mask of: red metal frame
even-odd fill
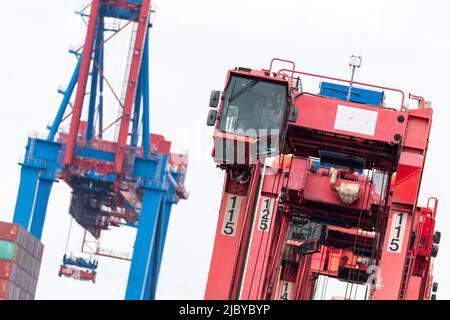
[[[423,109],[410,110],[408,119],[407,134],[405,136],[402,150],[400,157],[398,169],[392,189],[393,192],[390,198],[390,210],[388,219],[386,239],[389,240],[384,242],[383,252],[380,263],[383,280],[383,287],[376,291],[374,297],[376,299],[402,299],[406,298],[407,282],[408,279],[404,280],[403,274],[409,274],[412,262],[412,258],[409,249],[412,231],[414,216],[418,198],[431,125],[432,110],[428,108]],[[399,237],[399,242],[403,244],[399,250],[393,252],[388,250],[393,240],[398,238],[391,237],[393,225],[398,217],[398,213],[403,213],[407,220],[405,225],[401,226],[405,231],[402,239]]]
[[[70,166],[73,162],[79,129],[81,113],[82,111],[90,65],[92,57],[93,48],[97,22],[99,14],[99,9],[101,0],[92,0],[91,9],[85,43],[83,49],[82,59],[78,79],[77,89],[70,128],[64,160],[64,163],[66,167]]]
[[[239,236],[242,232],[245,215],[245,210],[246,200],[245,196],[224,192],[223,194],[218,223],[210,270],[206,287],[205,295],[205,299],[210,300],[217,300],[230,299],[231,287],[234,278],[235,262],[239,247]],[[240,205],[233,207],[232,205],[227,209],[227,204],[237,196],[243,199],[236,202]],[[231,210],[237,210],[232,214],[237,214],[239,218],[228,218],[232,215]],[[232,222],[227,226],[237,230],[233,233],[230,228],[226,229],[227,222]],[[229,214],[226,220],[227,211]],[[224,233],[230,233],[230,236]]]
[[[318,130],[322,130],[328,133],[340,134],[362,139],[387,143],[400,143],[394,139],[395,133],[404,136],[407,121],[399,122],[397,118],[405,113],[366,105],[346,101],[345,102],[325,97],[316,96],[308,94],[303,94],[296,99],[295,103],[301,116],[294,125],[295,126]],[[341,129],[336,129],[335,121],[338,107],[342,105],[359,110],[366,110],[377,114],[376,124],[373,134],[365,134],[354,131],[345,131]],[[389,122],[389,126],[385,125]]]
[[[69,266],[61,265],[60,268],[58,275],[60,276],[63,275],[66,277],[73,278],[80,280],[93,281],[91,282],[95,283],[96,273],[95,271],[87,271],[79,269],[74,268]]]
[[[311,73],[294,70],[284,69],[282,69],[277,72],[278,75],[283,76],[283,73],[287,72],[291,72],[293,74],[298,74],[303,75],[320,78],[330,80],[342,82],[350,83],[350,80],[327,76]],[[405,94],[402,90],[394,88],[389,87],[370,84],[368,83],[353,81],[352,83],[357,85],[361,85],[367,87],[375,88],[380,89],[396,92],[401,94],[402,98],[399,110],[403,110],[404,108]]]
[[[92,254],[97,256],[101,256],[109,258],[127,261],[131,261],[131,253],[129,258],[126,258],[122,256],[115,254],[106,254],[102,252],[107,251],[109,250],[101,249],[100,251],[97,240],[96,242],[97,246],[94,250],[89,244],[90,241],[86,240],[88,235],[86,229],[84,232],[83,239],[81,247],[81,253]]]
[[[144,43],[146,38],[150,16],[151,4],[151,0],[143,0],[141,5],[134,4],[122,1],[104,1],[107,4],[135,9],[140,7],[136,36],[127,89],[124,102],[122,116],[116,120],[121,122],[115,156],[114,169],[118,175],[122,174],[123,160],[125,155],[128,135],[131,119],[131,113],[135,98],[137,86],[143,53]],[[72,118],[69,131],[64,161],[66,169],[74,162],[74,155],[79,133],[80,122],[90,65],[92,58],[92,53],[97,50],[134,20],[129,20],[124,26],[109,37],[103,40],[100,44],[93,48],[96,29],[98,19],[101,0],[93,0],[89,20],[87,33],[84,45],[76,95],[72,113]],[[94,60],[95,67],[99,70],[102,77],[104,77],[103,72]],[[110,86],[108,81],[106,80],[107,85]]]
[[[295,74],[317,77],[337,81],[350,82],[344,79],[285,69],[272,73],[273,63],[277,61],[295,64],[285,59],[273,59],[268,70],[233,69],[228,72],[227,83],[233,73],[287,83],[296,100],[289,102],[297,107],[298,115],[296,122],[287,124],[283,153],[271,166],[265,168],[266,173],[277,172],[263,175],[259,187],[255,186],[255,169],[263,159],[246,154],[256,139],[221,132],[215,124],[213,159],[226,171],[223,195],[205,299],[279,299],[283,295],[289,299],[312,299],[318,274],[341,279],[348,275],[347,281],[365,281],[369,271],[369,263],[381,268],[382,286],[377,285],[370,293],[370,299],[429,299],[432,282],[432,260],[430,256],[437,202],[433,208],[417,208],[417,202],[431,125],[432,111],[421,96],[409,96],[422,102],[418,109],[406,109],[404,105],[405,93],[398,89],[358,82],[354,84],[400,93],[402,97],[400,109],[372,106],[299,92],[289,86]],[[300,253],[295,250],[302,244],[286,239],[295,217],[311,220],[328,226],[328,236],[317,253]],[[313,167],[311,157],[320,158],[323,148],[362,158],[364,169],[384,173],[382,182],[375,182],[371,176],[358,175],[350,169],[340,169],[336,179],[332,178],[331,170]],[[372,132],[365,132],[365,128],[347,130],[336,124],[339,106],[373,116]],[[228,238],[222,234],[230,196],[237,193],[243,197],[239,220],[239,237]],[[217,151],[221,144],[228,143],[235,146],[240,143],[245,145],[245,163],[226,162]],[[340,185],[350,186],[348,190],[358,190],[347,204],[337,190]],[[238,184],[232,180],[236,173],[252,172],[251,183]],[[264,210],[273,212],[267,231],[258,228]],[[265,202],[274,204],[274,208],[264,208]],[[274,187],[276,179],[283,181]],[[218,113],[224,105],[222,100]]]
[[[150,18],[151,0],[143,0],[141,6],[136,35],[133,57],[131,63],[129,78],[122,113],[122,117],[117,145],[117,149],[115,159],[115,172],[120,175],[122,172],[123,163],[131,119],[131,115],[136,93],[144,48],[144,44],[147,33]]]
[[[253,221],[252,235],[247,255],[247,268],[243,280],[240,298],[252,300],[259,299],[263,299],[264,289],[264,282],[266,282],[267,272],[267,267],[270,261],[270,255],[274,241],[276,225],[279,221],[278,211],[279,201],[278,195],[286,184],[286,180],[285,173],[289,171],[289,163],[284,162],[275,166],[275,170],[269,167],[265,169],[272,172],[265,174],[262,183],[257,209]]]

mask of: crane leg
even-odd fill
[[[257,191],[260,180],[261,165],[259,162],[251,168],[251,172],[227,172],[225,176],[225,186],[221,203],[215,240],[206,289],[205,294],[205,300],[232,299],[232,290],[240,285],[236,283],[237,267],[241,265],[239,255],[246,249],[241,245],[245,243],[242,237],[249,234],[253,208],[251,204],[257,196]]]
[[[144,192],[142,204],[141,215],[139,219],[138,228],[129,275],[125,298],[127,300],[143,300],[147,295],[146,290],[149,274],[151,274],[153,269],[151,256],[152,256],[154,250],[155,238],[158,237],[157,232],[157,227],[161,203],[163,198],[164,190],[151,188],[147,188]]]
[[[26,229],[38,239],[41,239],[49,197],[54,180],[48,179],[40,176],[43,171],[40,169],[23,166],[21,172],[21,178],[14,216],[13,223],[19,224]]]
[[[253,224],[252,236],[247,258],[247,265],[252,267],[247,267],[244,277],[241,295],[240,299],[247,299],[252,300],[259,299],[263,299],[263,294],[266,283],[267,269],[272,251],[272,247],[274,242],[275,226],[280,222],[282,213],[278,210],[279,200],[278,196],[284,184],[284,171],[267,167],[264,175],[256,213]]]
[[[163,200],[161,206],[158,219],[157,226],[157,230],[155,238],[154,248],[152,252],[151,261],[152,269],[149,273],[146,280],[146,286],[144,298],[146,300],[154,300],[156,296],[156,292],[163,253],[167,231],[168,225],[169,224],[171,208],[173,203],[167,200],[168,195],[166,195]]]
[[[405,299],[408,281],[411,273],[412,258],[409,250],[412,233],[412,229],[419,192],[426,152],[427,138],[429,135],[431,124],[431,111],[426,109],[418,109],[412,111],[409,117],[407,131],[416,133],[413,137],[406,136],[403,150],[400,155],[400,159],[393,187],[392,201],[391,201],[386,230],[386,235],[383,246],[383,252],[380,262],[380,272],[381,286],[375,289],[374,299],[379,300],[390,300]]]
[[[56,182],[56,170],[60,168],[60,164],[56,161],[62,145],[57,143],[35,138],[30,138],[27,145],[27,149],[24,162],[22,163],[20,183],[16,203],[14,214],[13,223],[19,224],[39,239],[41,238],[46,212],[48,202],[53,182]]]
[[[154,280],[149,291],[150,293],[150,299],[155,299],[156,291],[157,287],[157,283],[159,276],[163,254],[164,250],[167,231],[170,219],[171,210],[173,203],[166,199],[163,205],[161,210],[163,214],[158,222],[158,232],[159,236],[156,240],[155,247],[155,253],[154,251],[155,259],[154,267],[152,277]]]
[[[33,211],[36,194],[39,181],[40,170],[38,167],[26,166],[22,166],[20,182],[13,221],[13,223],[19,224],[26,229],[29,230],[30,222],[32,218]]]
[[[31,222],[30,231],[36,238],[41,239],[42,234],[45,220],[48,202],[54,180],[47,179],[42,176],[39,181],[33,213],[33,217]]]

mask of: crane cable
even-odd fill
[[[377,210],[377,217],[375,225],[374,236],[371,245],[372,248],[370,258],[368,267],[375,265],[375,268],[379,267],[378,266],[378,259],[377,255],[378,251],[378,245],[377,236],[376,236],[379,232],[382,216],[381,212],[382,204],[386,197],[382,195],[385,189],[386,178],[386,174],[384,172],[381,185],[380,196],[380,203]],[[377,281],[378,273],[377,269],[375,269],[375,276],[374,283],[375,281],[375,287]],[[367,292],[368,284],[366,281],[366,292],[364,298],[367,301]],[[364,246],[366,246],[367,240],[367,236],[364,241]],[[370,239],[369,242],[370,244]]]
[[[275,281],[278,280],[277,276],[279,271],[281,267],[281,263],[276,263],[276,261],[281,261],[282,258],[284,245],[280,251],[278,256],[274,256],[273,259],[275,266],[275,267],[271,276],[270,274],[269,284],[268,282],[268,288],[273,287]],[[283,237],[282,242],[284,244],[286,243],[288,235],[290,231],[291,226],[289,223],[286,227],[286,231]],[[280,240],[282,229],[280,228],[277,236],[277,240]],[[281,219],[286,218],[281,215]]]
[[[281,263],[278,263],[273,273],[270,281],[273,288],[273,284],[276,279],[275,278],[277,275],[279,271],[278,271],[281,267]],[[318,282],[315,284],[313,296],[315,296],[319,289],[317,289],[321,286],[321,282],[323,282],[323,277],[319,277],[314,281]],[[284,241],[282,242],[286,244],[288,236],[292,228],[292,224],[289,224],[289,225],[284,236]],[[320,264],[321,266],[324,260],[324,249],[321,254]],[[283,253],[282,249],[281,251],[277,261],[279,261]],[[290,265],[290,261],[289,260],[285,268],[288,269]]]
[[[275,280],[276,275],[277,277],[278,271],[281,267],[281,263],[278,263],[269,281],[269,287],[272,286],[273,288],[273,285],[276,279]],[[319,276],[316,281],[319,282],[315,285],[314,289],[314,293],[313,296],[315,296],[319,290],[320,289],[318,289],[323,281],[323,277]],[[286,229],[286,231],[284,237],[283,243],[286,243],[287,241],[288,236],[292,227],[292,224],[289,224]],[[321,257],[319,266],[320,265],[321,267],[324,260],[324,254],[325,250],[323,248],[322,250]],[[281,261],[280,260],[283,254],[283,250],[280,250],[280,255],[279,257],[274,257],[274,259],[277,258],[277,261]],[[290,266],[290,262],[289,261],[285,267],[286,269]],[[280,237],[280,235],[277,236]]]
[[[380,225],[382,217],[381,212],[381,204],[384,199],[385,202],[386,196],[383,200],[383,190],[385,190],[385,182],[386,174],[383,174],[383,177],[381,185],[380,198],[380,204],[377,210],[377,217],[375,225],[375,235],[379,232]],[[376,257],[378,250],[378,244],[376,236],[374,238],[372,241],[372,248],[370,258],[370,264],[368,267],[373,265],[374,260],[375,262],[375,266],[378,267],[378,257]],[[368,231],[366,231],[366,236],[363,243],[364,248],[369,244],[367,234],[368,236]],[[375,268],[375,277],[374,281],[376,286],[377,277],[378,275],[377,272],[378,272]],[[368,284],[366,281],[366,288],[365,301],[367,298],[367,290]],[[355,297],[356,299],[357,291],[359,286],[356,286]],[[372,182],[375,173],[374,171],[372,174]]]
[[[274,228],[269,229],[269,235],[268,235],[266,240],[266,244],[263,257],[263,267],[264,267],[268,253],[270,239],[272,239]],[[281,171],[277,185],[277,190],[280,190],[279,185],[281,183],[282,183],[284,172],[284,159],[285,155],[283,153],[281,162],[282,166]],[[259,293],[260,287],[264,281],[263,277],[263,273],[261,273],[259,278],[258,285],[258,291]],[[291,171],[293,160],[293,156],[291,155],[289,166],[289,174]],[[261,238],[258,250],[258,258],[261,245],[263,238]],[[290,177],[290,173],[287,178],[286,184],[288,184]],[[278,207],[273,209],[278,215]],[[277,197],[274,200],[276,204],[276,199],[280,197],[277,193]],[[274,191],[272,188],[272,193],[272,195]],[[252,278],[252,284],[253,282],[253,276]],[[271,187],[273,188],[274,186]],[[274,218],[273,216],[272,219]]]
[[[352,250],[352,256],[351,260],[350,265],[353,268],[350,268],[347,279],[347,285],[346,289],[345,298],[347,298],[347,292],[350,285],[350,290],[348,296],[349,299],[351,299],[354,286],[356,285],[355,281],[351,281],[351,279],[352,275],[356,273],[356,272],[353,267],[354,263],[355,263],[356,249],[358,242],[359,238],[361,237],[364,232],[361,227],[361,223],[363,212],[363,211],[367,211],[369,200],[369,195],[368,197],[365,206],[360,210],[360,214],[358,220],[358,224],[355,238]],[[371,184],[369,175],[368,173],[364,188],[363,196],[365,196],[368,184],[372,185]],[[356,259],[356,264],[357,262],[357,257]]]
[[[356,245],[359,238],[359,235],[361,224],[362,215],[364,210],[367,210],[368,201],[369,197],[368,196],[366,205],[359,210],[358,224],[357,225],[355,239],[353,244],[352,253],[352,257],[350,263],[350,267],[351,265],[352,267],[355,254]],[[348,296],[349,300],[350,298],[353,287],[353,282],[350,282],[350,281],[353,271],[351,267],[348,273],[346,288],[344,297],[346,300]],[[370,179],[369,174],[370,176],[370,169],[369,169],[364,186],[363,193],[363,197],[365,197],[368,184],[369,184]],[[350,293],[349,290],[349,286],[350,288]],[[372,163],[371,160],[370,163]]]
[[[302,264],[303,275],[306,279],[307,286],[308,286],[308,282],[310,282],[310,274],[311,268],[312,256],[310,257],[311,253],[306,253],[308,254],[301,254],[300,257],[300,261],[305,264],[303,266]],[[305,244],[306,243],[313,237],[316,232],[318,228],[318,224],[313,228],[310,222],[307,237],[303,240]],[[305,300],[306,290],[305,291],[303,286],[302,288],[297,288],[297,299],[300,300]],[[298,279],[301,280],[303,279]]]
[[[326,246],[321,246],[321,251],[322,249],[321,256],[319,266],[320,270],[322,268],[322,264],[324,263],[325,256]],[[321,277],[319,272],[319,282],[318,287],[315,293],[315,296],[318,293],[320,285],[324,286],[323,285],[323,283],[325,279],[325,278],[329,276],[323,275]],[[322,282],[322,284],[319,283],[321,282]],[[321,279],[322,281],[320,281]]]
[[[283,241],[283,246],[281,251],[280,249],[280,256],[281,260],[279,259],[278,259],[281,263],[279,263],[277,269],[278,271],[278,267],[283,268],[282,264],[281,266],[279,265],[283,263],[282,262],[282,257],[284,253],[284,248],[286,248],[289,235],[292,231],[293,225],[291,221],[288,221],[287,224],[286,230]],[[291,156],[291,160],[289,166],[289,174],[286,183],[287,184],[289,183],[290,175],[292,167],[293,160],[294,158],[292,154]],[[291,261],[293,260],[288,260],[285,266],[284,265],[284,269],[289,270],[290,270],[291,266]],[[287,203],[284,203],[284,209],[287,207]],[[265,254],[264,258],[265,260],[265,258],[267,254]],[[282,212],[284,213],[286,211],[285,210]],[[284,160],[283,158],[283,162],[284,164]],[[266,246],[266,250],[267,252],[267,248]],[[276,272],[275,275],[277,274]],[[281,277],[281,272],[280,275]]]
[[[390,187],[392,173],[389,171],[382,171],[383,173],[382,187],[380,193],[380,205],[378,209],[377,216],[377,220],[375,228],[375,233],[373,241],[372,251],[371,255],[372,263],[375,262],[375,266],[378,267],[382,246],[382,242],[384,241],[384,236],[380,232],[383,227],[386,215],[385,214],[388,207],[388,194]],[[376,289],[377,280],[378,276],[378,271],[376,268],[375,273],[375,285],[373,289],[368,292],[372,295],[372,291]],[[365,299],[367,299],[368,288],[366,288],[366,292]]]
[[[383,199],[383,193],[385,189],[385,183],[386,175],[384,172],[381,186],[380,197],[380,204],[377,211],[377,218],[374,231],[375,233],[374,239],[372,241],[372,249],[371,251],[370,262],[372,266],[375,261],[375,266],[379,265],[378,264],[376,255],[377,255],[378,250],[378,246],[377,235],[379,232],[382,216],[381,212],[382,204],[382,203],[385,199],[385,196]],[[366,289],[365,298],[367,301],[367,295],[368,289],[370,285],[369,283],[366,283]],[[376,287],[377,275],[377,270],[375,270],[375,285]]]
[[[66,238],[66,242],[65,249],[64,253],[67,254],[68,248],[71,232],[73,220],[74,220],[73,217],[71,217],[69,226],[69,230]]]
[[[358,240],[360,236],[361,223],[362,219],[363,211],[367,211],[367,210],[369,203],[370,196],[368,194],[365,206],[360,209],[360,211],[354,244],[353,245],[352,256],[350,264],[352,266],[354,262],[356,248]],[[350,285],[349,299],[350,298],[353,290],[354,284],[353,282],[350,283],[350,279],[352,275],[354,272],[353,268],[350,268],[347,279],[347,282],[345,294],[345,298],[347,298],[348,288],[349,290],[349,283]],[[365,197],[367,189],[370,183],[370,189],[372,184],[372,180],[370,175],[373,174],[373,168],[372,168],[368,172],[364,187],[363,196],[364,197]],[[370,166],[372,167],[372,162],[373,162],[372,155],[371,155],[369,159],[370,159]],[[365,232],[363,230],[361,233]]]
[[[318,228],[319,224],[315,224],[314,229],[309,220],[309,224],[308,233],[306,239],[301,239],[304,243],[308,243],[309,240],[313,239],[314,234],[316,233]],[[309,280],[306,281],[309,282],[313,280],[309,279],[311,273],[311,269],[312,257],[308,260],[307,265],[302,266],[302,270],[307,269],[307,273],[304,273],[305,277]],[[306,292],[303,287],[297,289],[298,295],[298,300],[304,300]],[[320,259],[320,265],[322,265],[324,254],[324,250],[322,250],[322,245],[320,245],[321,258]],[[312,253],[305,253],[307,254],[302,254],[300,255],[300,259],[308,259],[308,256],[314,254]],[[317,287],[315,284],[314,291],[312,297],[314,297],[316,293],[315,294]],[[324,226],[320,224],[321,228]],[[301,280],[303,279],[297,279],[298,280],[296,281]],[[300,289],[304,289],[301,292]],[[311,299],[311,294],[310,297]]]
[[[285,155],[283,153],[280,158],[280,160],[281,168],[277,169],[281,171],[281,175],[278,176],[278,178],[274,179],[272,186],[271,193],[273,196],[275,189],[275,184],[278,191],[279,187],[279,184],[282,179],[282,176],[284,160]],[[248,294],[247,299],[249,299],[250,293],[253,286],[256,271],[257,265],[255,263],[252,274],[252,279],[250,284],[250,288]],[[265,258],[265,257],[267,253],[267,245],[271,235],[273,228],[269,230],[269,235],[267,236],[266,249],[264,253],[264,258],[262,268],[264,268]],[[261,237],[258,248],[257,256],[257,260],[259,258],[262,242],[264,237]],[[261,272],[258,283],[258,293],[259,291],[262,279],[263,273]],[[269,203],[269,206],[271,206],[273,200],[275,203],[278,196],[278,194],[276,197],[271,199]],[[272,219],[274,219],[274,212],[272,212]],[[258,216],[258,213],[256,213],[255,217],[257,220]],[[275,208],[272,210],[274,211],[277,209]],[[291,162],[292,164],[292,159]],[[262,192],[261,190],[260,193]],[[270,229],[270,224],[269,227]]]
[[[252,209],[248,205],[251,199],[246,203],[245,208],[243,221],[243,229],[240,233],[238,244],[238,252],[233,261],[233,274],[236,279],[236,271],[238,267],[237,263],[240,255],[244,233],[244,227],[247,222],[247,216],[255,213],[255,206],[257,206],[257,202],[253,204]],[[256,195],[259,195],[260,190],[262,183],[261,172],[265,169],[264,165],[261,161],[261,159],[258,159],[255,166],[253,164],[250,170],[250,174],[252,178],[248,180],[250,190],[252,183],[256,181]],[[229,290],[229,296],[234,289],[236,280],[232,280],[232,285]],[[238,294],[239,296],[241,293],[242,283],[242,276],[239,283]],[[244,267],[241,272],[241,276],[245,273],[245,268],[246,264],[244,262]],[[246,256],[244,256],[243,260],[246,261]],[[240,176],[238,181],[242,181]],[[229,177],[232,178],[232,173]],[[250,218],[250,223],[253,222]],[[232,172],[230,170],[226,172]],[[252,227],[250,231],[252,233]],[[247,246],[249,242],[247,241]],[[259,169],[257,169],[259,165]],[[248,193],[246,197],[248,197]],[[248,253],[248,246],[247,250]]]

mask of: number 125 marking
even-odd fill
[[[268,232],[270,228],[271,218],[272,220],[273,210],[275,201],[276,200],[268,197],[262,197],[262,199],[260,211],[260,217],[258,223],[258,230]]]

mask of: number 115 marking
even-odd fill
[[[243,197],[231,194],[228,194],[227,202],[221,230],[222,235],[231,236],[235,236],[236,232],[239,215],[242,201]]]
[[[402,246],[403,242],[404,234],[406,227],[408,215],[407,213],[394,213],[394,216],[391,227],[388,246],[388,252],[399,253],[402,251]]]

